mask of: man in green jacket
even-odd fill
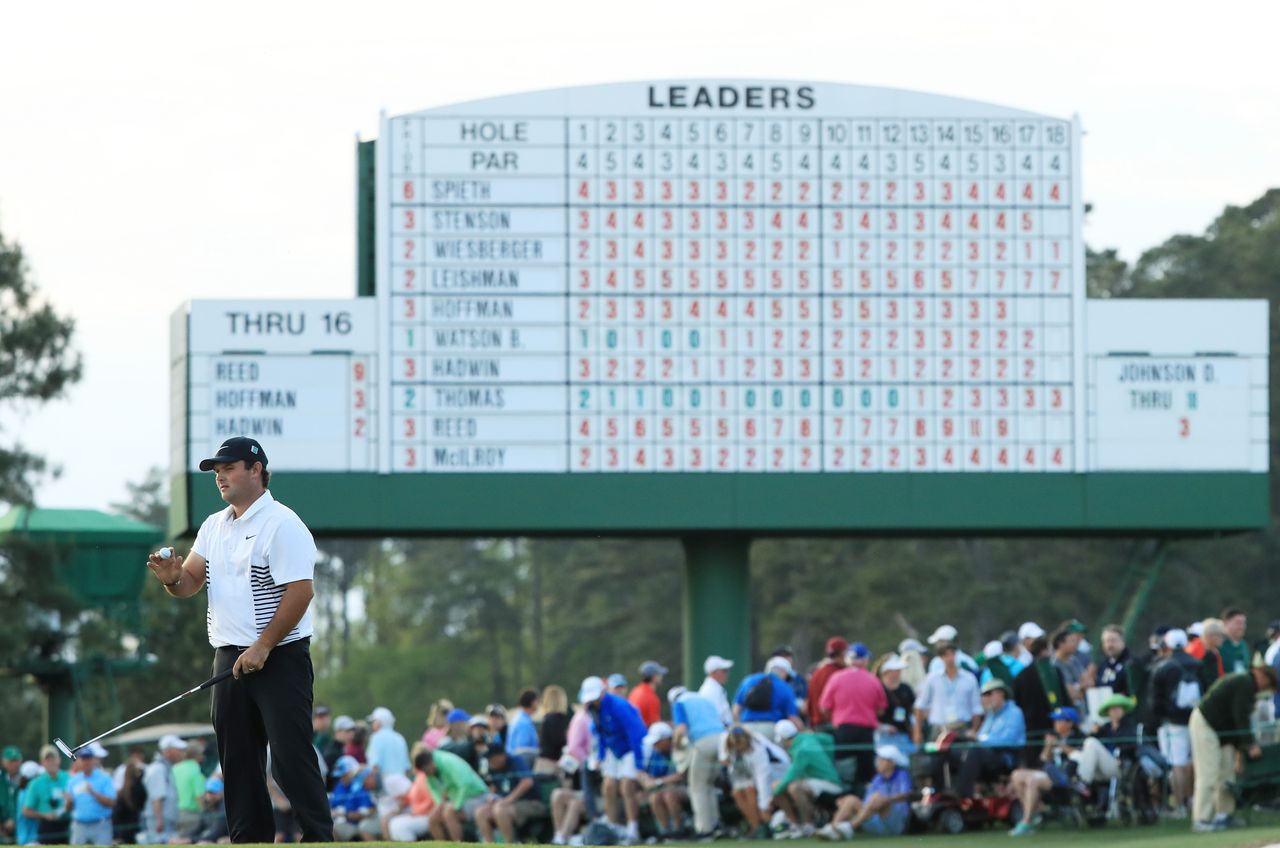
[[[834,739],[830,734],[813,732],[798,732],[797,726],[788,718],[776,722],[774,731],[777,743],[791,756],[790,765],[780,781],[774,787],[774,799],[785,812],[796,832],[787,835],[809,837],[814,833],[814,799],[822,795],[840,796],[845,791],[834,763]]]
[[[1194,769],[1194,812],[1192,828],[1195,832],[1215,831],[1230,825],[1236,802],[1228,785],[1238,768],[1236,751],[1243,751],[1251,760],[1261,756],[1261,749],[1251,733],[1251,720],[1259,693],[1276,690],[1276,670],[1270,667],[1255,667],[1246,672],[1227,674],[1217,680],[1204,696],[1192,714],[1189,723]]]
[[[21,752],[16,746],[7,745],[0,754],[0,842],[12,844],[16,832],[17,798],[19,787],[19,770],[21,763]]]
[[[481,778],[464,759],[446,751],[434,750],[423,772],[436,803],[428,818],[428,826],[433,839],[460,842],[463,836],[463,821],[473,819],[477,808],[486,801],[487,787]]]

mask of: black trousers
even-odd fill
[[[855,782],[863,783],[871,780],[874,776],[874,740],[875,728],[848,724],[844,724],[834,727],[834,739],[836,747],[834,759],[856,758]],[[844,746],[859,746],[856,751]]]
[[[261,671],[222,681],[212,688],[212,717],[224,779],[226,819],[232,843],[272,843],[275,831],[273,810],[266,782],[267,744],[271,743],[272,776],[292,805],[305,842],[333,842],[332,818],[312,739],[313,671],[307,638],[273,649]],[[232,666],[244,648],[223,647],[216,649],[213,667],[214,675]]]
[[[974,795],[976,783],[980,780],[989,781],[1011,771],[1014,755],[1006,749],[979,747],[972,747],[959,754],[955,752],[950,753],[952,757],[961,756],[958,773],[954,781],[954,791],[961,797],[970,797]]]

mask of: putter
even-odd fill
[[[54,738],[53,743],[60,752],[72,760],[78,759],[75,752],[110,735],[129,725],[134,723],[188,696],[208,688],[226,679],[231,676],[232,669],[228,668],[195,687],[178,695],[170,700],[124,722],[108,731],[73,748],[68,746],[61,738]]]

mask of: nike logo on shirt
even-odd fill
[[[253,538],[258,534],[254,534],[245,537],[245,541]]]

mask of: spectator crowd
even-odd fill
[[[697,688],[668,684],[663,664],[645,660],[634,682],[620,673],[587,676],[570,695],[559,685],[522,690],[511,707],[493,703],[473,712],[442,699],[428,706],[422,735],[405,738],[392,711],[379,705],[360,721],[318,705],[313,715],[315,753],[326,776],[337,841],[438,839],[566,844],[623,844],[726,836],[852,838],[857,831],[891,835],[910,831],[921,801],[953,796],[959,804],[994,791],[1020,802],[1010,836],[1032,836],[1059,789],[1084,795],[1145,756],[1161,775],[1154,799],[1161,816],[1186,819],[1196,832],[1237,826],[1231,782],[1246,760],[1258,758],[1275,724],[1280,621],[1271,622],[1263,642],[1246,643],[1246,613],[1233,608],[1186,628],[1157,627],[1141,650],[1130,649],[1117,625],[1103,628],[1097,649],[1085,642],[1085,625],[1070,619],[1048,631],[1030,620],[968,654],[958,628],[942,624],[922,642],[911,637],[878,657],[864,643],[831,636],[818,663],[803,669],[785,646],[729,690],[734,662],[707,656]],[[108,752],[95,742],[68,765],[50,745],[29,761],[12,745],[0,752],[0,836],[14,844],[205,843],[227,841],[222,779],[212,745],[165,735],[148,763],[140,747],[110,770]],[[269,779],[279,843],[299,836],[286,795]]]

